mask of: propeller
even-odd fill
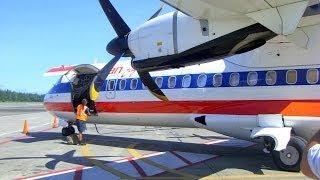
[[[168,99],[158,86],[154,81],[149,72],[145,71],[145,72],[138,71],[138,73],[142,82],[149,90],[154,96],[163,101],[169,101]]]
[[[98,73],[93,80],[93,83],[91,84],[90,91],[90,98],[91,100],[95,100],[97,99],[99,95],[100,89],[102,86],[104,81],[107,77],[114,66],[119,60],[123,55],[124,54],[119,54],[121,55],[116,56],[105,65]]]
[[[164,6],[164,3],[162,3],[160,7],[148,20],[148,21],[153,19],[157,17],[158,17],[162,10]]]
[[[98,73],[94,79],[91,85],[90,90],[90,99],[94,101],[98,98],[100,91],[105,79],[106,79],[112,69],[119,60],[123,57],[133,57],[133,55],[129,48],[128,43],[128,36],[131,31],[129,27],[122,18],[111,3],[110,0],[98,0],[104,12],[116,33],[118,37],[115,38],[109,42],[106,49],[108,53],[114,55],[114,58],[107,63]],[[138,73],[143,83],[149,90],[154,96],[164,101],[168,101],[168,99],[154,81],[149,72],[148,71],[138,72]],[[159,15],[163,8],[163,4],[159,10],[152,15],[149,20],[153,19]]]

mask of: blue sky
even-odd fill
[[[95,59],[108,61],[112,56],[105,51],[106,44],[116,35],[106,18],[97,0],[29,0],[25,1],[19,0],[0,0],[0,60],[1,64],[0,77],[0,88],[15,90],[23,92],[29,92],[46,93],[58,77],[44,78],[43,73],[49,68],[62,65],[90,63]],[[122,16],[129,26],[133,29],[147,20],[159,7],[161,3],[159,0],[110,0]],[[164,12],[170,11],[170,7],[166,7]]]

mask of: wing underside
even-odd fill
[[[230,1],[214,0],[162,0],[162,1],[179,10],[197,19],[205,19],[213,21],[216,20],[225,20],[236,17],[243,16],[254,20],[259,23],[263,25],[277,34],[286,35],[292,34],[297,28],[302,17],[308,5],[317,1],[301,0],[234,0]],[[320,2],[317,0],[318,4]]]

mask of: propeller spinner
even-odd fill
[[[129,48],[128,43],[128,35],[130,34],[131,30],[113,6],[109,0],[98,0],[104,12],[112,26],[118,36],[108,43],[106,50],[115,57],[107,63],[98,73],[94,79],[91,85],[90,90],[90,96],[91,100],[95,101],[98,97],[102,86],[104,81],[107,77],[112,69],[119,60],[123,57],[132,57],[133,55]],[[148,71],[138,72],[138,73],[143,83],[149,90],[152,94],[161,100],[168,101],[168,99],[154,81]],[[149,20],[157,17],[160,13],[163,7],[163,4],[160,9],[153,15],[151,17]]]

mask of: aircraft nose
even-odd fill
[[[54,98],[55,98],[53,93],[54,93],[55,86],[53,86],[45,95],[43,101],[44,106],[47,111],[50,111],[50,105],[53,101],[54,103]]]

